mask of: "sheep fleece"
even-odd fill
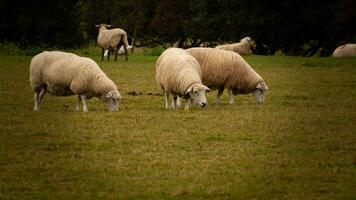
[[[100,31],[97,39],[98,45],[103,48],[108,49],[117,47],[121,40],[123,40],[124,43],[127,47],[128,45],[127,34],[124,30],[119,28],[117,28],[108,30],[107,29]]]
[[[254,71],[251,67],[239,54],[229,51],[212,48],[192,48],[185,50],[190,54],[197,59],[202,69],[203,74],[202,79],[203,84],[206,85],[212,89],[226,88],[230,88],[234,90],[238,93],[243,94],[249,93],[256,89],[256,85],[259,83],[264,82],[261,76]]]
[[[39,91],[45,85],[48,93],[57,96],[67,96],[75,94],[85,94],[88,99],[94,97],[100,97],[108,92],[112,90],[117,90],[117,87],[113,81],[109,79],[106,75],[92,59],[78,56],[74,54],[56,51],[49,52],[45,51],[35,56],[32,60],[30,66],[30,81],[33,91]]]
[[[219,49],[231,51],[238,53],[241,55],[247,55],[251,54],[250,45],[250,44],[247,39],[248,38],[244,38],[238,43],[229,44],[217,46],[216,48]]]
[[[164,51],[157,60],[156,65],[156,80],[164,90],[172,94],[184,95],[186,91],[192,84],[201,83],[202,72],[199,64],[196,59],[182,49],[176,48],[171,48]]]
[[[351,57],[356,56],[356,44],[346,44],[341,46],[340,46],[334,50],[333,55],[331,56],[336,57]]]

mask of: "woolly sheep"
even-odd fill
[[[46,92],[56,96],[63,96],[78,95],[78,100],[76,110],[80,111],[80,103],[82,103],[84,113],[88,111],[86,100],[96,96],[98,98],[105,103],[110,111],[118,111],[119,101],[121,96],[114,82],[106,76],[106,75],[92,59],[84,57],[80,57],[74,54],[57,51],[45,51],[39,54],[38,54],[32,58],[30,66],[30,81],[34,95],[34,110],[39,111],[41,101]]]
[[[178,109],[177,100],[178,96],[182,96],[186,101],[185,105],[185,109],[189,109],[191,103],[195,103],[204,108],[207,104],[205,94],[205,90],[210,90],[206,86],[202,84],[201,78],[202,74],[198,61],[182,49],[176,48],[169,48],[162,53],[159,57],[156,62],[156,80],[160,86],[163,90],[165,101],[165,106],[167,110],[169,107],[169,102],[168,104],[170,93],[173,97],[172,104],[171,104],[173,109]]]
[[[220,98],[225,88],[228,88],[229,98],[229,103],[234,104],[234,95],[243,94],[254,93],[258,104],[262,104],[268,87],[260,75],[255,72],[250,66],[239,54],[229,51],[212,48],[192,48],[185,51],[197,59],[202,69],[202,79],[203,83],[212,89],[219,89],[215,101],[216,105],[220,103]]]
[[[101,57],[102,62],[104,58],[104,54],[105,50],[109,50],[108,53],[108,61],[110,58],[110,49],[114,50],[115,58],[115,62],[117,59],[117,51],[122,45],[124,48],[125,54],[125,58],[126,62],[128,59],[127,55],[128,49],[127,51],[128,43],[127,34],[123,29],[117,28],[108,30],[107,28],[111,27],[111,25],[104,24],[100,24],[98,25],[94,25],[99,29],[99,33],[97,38],[98,46],[102,48]]]
[[[356,44],[345,44],[340,46],[335,49],[332,55],[334,57],[351,57],[356,56]]]
[[[241,55],[250,55],[252,53],[251,48],[252,44],[252,40],[251,38],[247,36],[240,40],[240,42],[238,43],[229,44],[216,46],[217,49],[221,49],[235,52]]]

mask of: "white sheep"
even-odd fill
[[[356,56],[356,44],[345,44],[340,46],[335,49],[332,55],[334,57],[352,57]]]
[[[178,96],[182,96],[186,101],[185,105],[185,109],[189,109],[190,105],[191,104],[195,103],[204,108],[207,104],[205,95],[205,91],[210,89],[202,84],[201,78],[202,74],[198,61],[182,49],[176,48],[169,48],[162,53],[159,57],[156,62],[156,80],[160,86],[163,90],[165,101],[165,106],[168,110],[169,106],[169,102],[168,104],[170,93],[173,97],[172,104],[172,109],[178,109],[177,100]]]
[[[99,98],[102,102],[106,103],[109,111],[118,111],[119,101],[121,96],[114,82],[110,79],[107,76],[92,59],[84,57],[80,57],[75,54],[57,51],[45,51],[39,54],[38,54],[32,58],[30,66],[30,81],[34,95],[34,110],[38,111],[43,97],[47,92],[56,96],[63,96],[78,95],[78,102],[75,110],[80,110],[80,103],[82,103],[84,112],[88,111],[86,100],[95,97]]]
[[[197,59],[202,69],[202,82],[210,88],[213,89],[218,89],[218,91],[215,102],[216,104],[220,103],[220,98],[225,88],[228,88],[229,98],[229,103],[234,104],[234,95],[243,94],[254,93],[258,104],[262,104],[268,87],[261,76],[254,71],[250,66],[239,54],[229,51],[212,48],[189,48],[191,49],[184,50]]]
[[[125,53],[124,47],[122,45],[118,51],[118,55],[121,55]],[[132,53],[133,46],[129,45],[128,45],[127,49],[129,53],[131,51]],[[106,50],[104,54],[104,57],[108,56],[108,54],[109,50]]]
[[[237,43],[222,45],[216,46],[217,49],[221,49],[235,52],[241,55],[250,55],[252,53],[251,48],[252,44],[252,40],[249,36],[242,38],[239,43]]]
[[[99,33],[97,39],[98,44],[101,49],[102,49],[101,56],[102,62],[104,58],[104,53],[107,49],[108,51],[108,61],[110,58],[110,50],[114,50],[115,58],[115,62],[117,59],[117,54],[118,48],[119,50],[122,45],[124,48],[125,54],[125,58],[126,62],[128,59],[127,55],[128,51],[127,49],[128,45],[127,33],[122,29],[120,28],[116,28],[108,30],[107,28],[111,27],[111,25],[104,24],[100,24],[98,25],[94,25],[99,28]]]

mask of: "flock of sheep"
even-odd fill
[[[251,54],[251,37],[245,37],[238,43],[218,46],[215,48],[192,48],[184,50],[179,48],[170,48],[164,51],[159,57],[156,62],[156,80],[162,89],[165,101],[165,108],[179,109],[180,103],[180,97],[185,100],[185,109],[189,109],[192,105],[207,106],[207,101],[205,96],[205,92],[211,90],[218,90],[215,101],[216,105],[220,103],[220,98],[225,88],[228,90],[230,104],[234,104],[234,96],[238,94],[246,94],[253,93],[258,104],[263,104],[268,88],[262,77],[251,68],[251,66],[239,55],[246,55]],[[109,111],[117,111],[121,97],[116,85],[100,68],[96,62],[89,58],[81,57],[71,53],[56,51],[45,51],[33,57],[30,66],[30,81],[32,89],[34,93],[34,110],[38,112],[43,96],[47,93],[57,96],[63,96],[78,95],[78,100],[76,108],[78,111],[82,107],[84,112],[89,111],[85,100],[94,97],[98,98],[107,105]],[[108,29],[111,25],[101,24],[95,26],[99,28],[97,41],[102,50],[101,55],[103,61],[105,53],[110,59],[110,50],[114,51],[116,61],[121,46],[125,54],[126,62],[129,46],[126,32],[120,28]],[[332,55],[335,57],[356,56],[356,44],[347,44],[337,48]],[[170,95],[172,95],[172,99],[170,104]]]

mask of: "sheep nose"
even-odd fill
[[[201,106],[201,107],[205,107],[206,105],[206,103],[202,103]]]

